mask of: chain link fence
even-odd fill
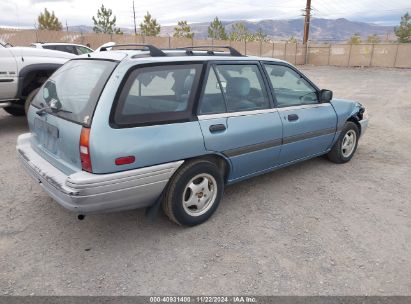
[[[0,41],[7,42],[17,46],[28,46],[32,43],[39,42],[61,42],[81,44],[89,44],[92,48],[96,48],[105,43],[111,41],[122,44],[130,43],[151,44],[160,48],[176,48],[190,46],[212,45],[216,46],[229,45],[235,48],[243,54],[253,56],[271,57],[284,60],[297,65],[307,64],[318,65],[327,65],[353,67],[357,66],[372,67],[388,67],[411,68],[411,44],[360,44],[356,45],[344,44],[319,44],[309,43],[308,45],[296,43],[278,42],[252,42],[230,41],[207,39],[195,39],[168,37],[152,37],[137,35],[126,35],[71,32],[38,30],[21,30],[0,28]]]

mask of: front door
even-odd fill
[[[277,110],[272,108],[271,102],[265,86],[259,64],[246,62],[238,64],[226,63],[210,66],[205,87],[200,102],[198,116],[204,139],[206,150],[222,153],[230,159],[233,169],[228,179],[231,181],[268,169],[277,165],[280,151],[282,132],[282,123]]]
[[[17,70],[17,63],[15,58],[12,53],[8,48],[4,48],[0,46],[0,100],[5,100],[14,99],[17,94],[17,85],[18,81]]]
[[[265,64],[264,66],[271,83],[275,96],[278,110],[283,124],[283,143],[280,158],[280,163],[283,164],[305,158],[321,154],[330,148],[336,131],[337,117],[333,107],[330,103],[320,103],[316,88],[299,73],[291,67],[279,64]]]

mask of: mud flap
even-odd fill
[[[154,222],[157,217],[161,204],[164,198],[164,190],[159,197],[157,199],[154,204],[153,204],[146,208],[145,213],[146,218],[151,222]]]

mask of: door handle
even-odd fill
[[[299,116],[296,114],[291,114],[289,115],[288,116],[288,121],[295,121],[299,119]]]
[[[212,133],[214,133],[224,131],[226,130],[226,126],[223,124],[214,124],[216,125],[212,125],[209,127],[209,131]]]

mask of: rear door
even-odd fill
[[[276,99],[276,104],[283,123],[283,145],[281,151],[280,162],[283,164],[308,157],[314,156],[322,153],[328,149],[332,143],[336,131],[337,117],[333,107],[330,103],[320,103],[317,88],[295,69],[287,65],[266,63],[264,66]]]
[[[32,142],[32,147],[53,165],[68,174],[81,170],[81,165],[79,149],[80,135],[83,127],[90,128],[93,113],[100,95],[106,82],[116,65],[116,62],[103,60],[72,60],[59,69],[47,80],[33,100],[28,115],[29,126],[34,138]]]
[[[278,162],[282,133],[282,123],[277,111],[273,109],[259,63],[250,61],[237,63],[227,62],[221,62],[210,65],[207,73],[206,80],[198,111],[198,117],[204,138],[205,146],[207,150],[223,154],[231,160],[233,170],[228,180],[234,180],[274,167]]]

